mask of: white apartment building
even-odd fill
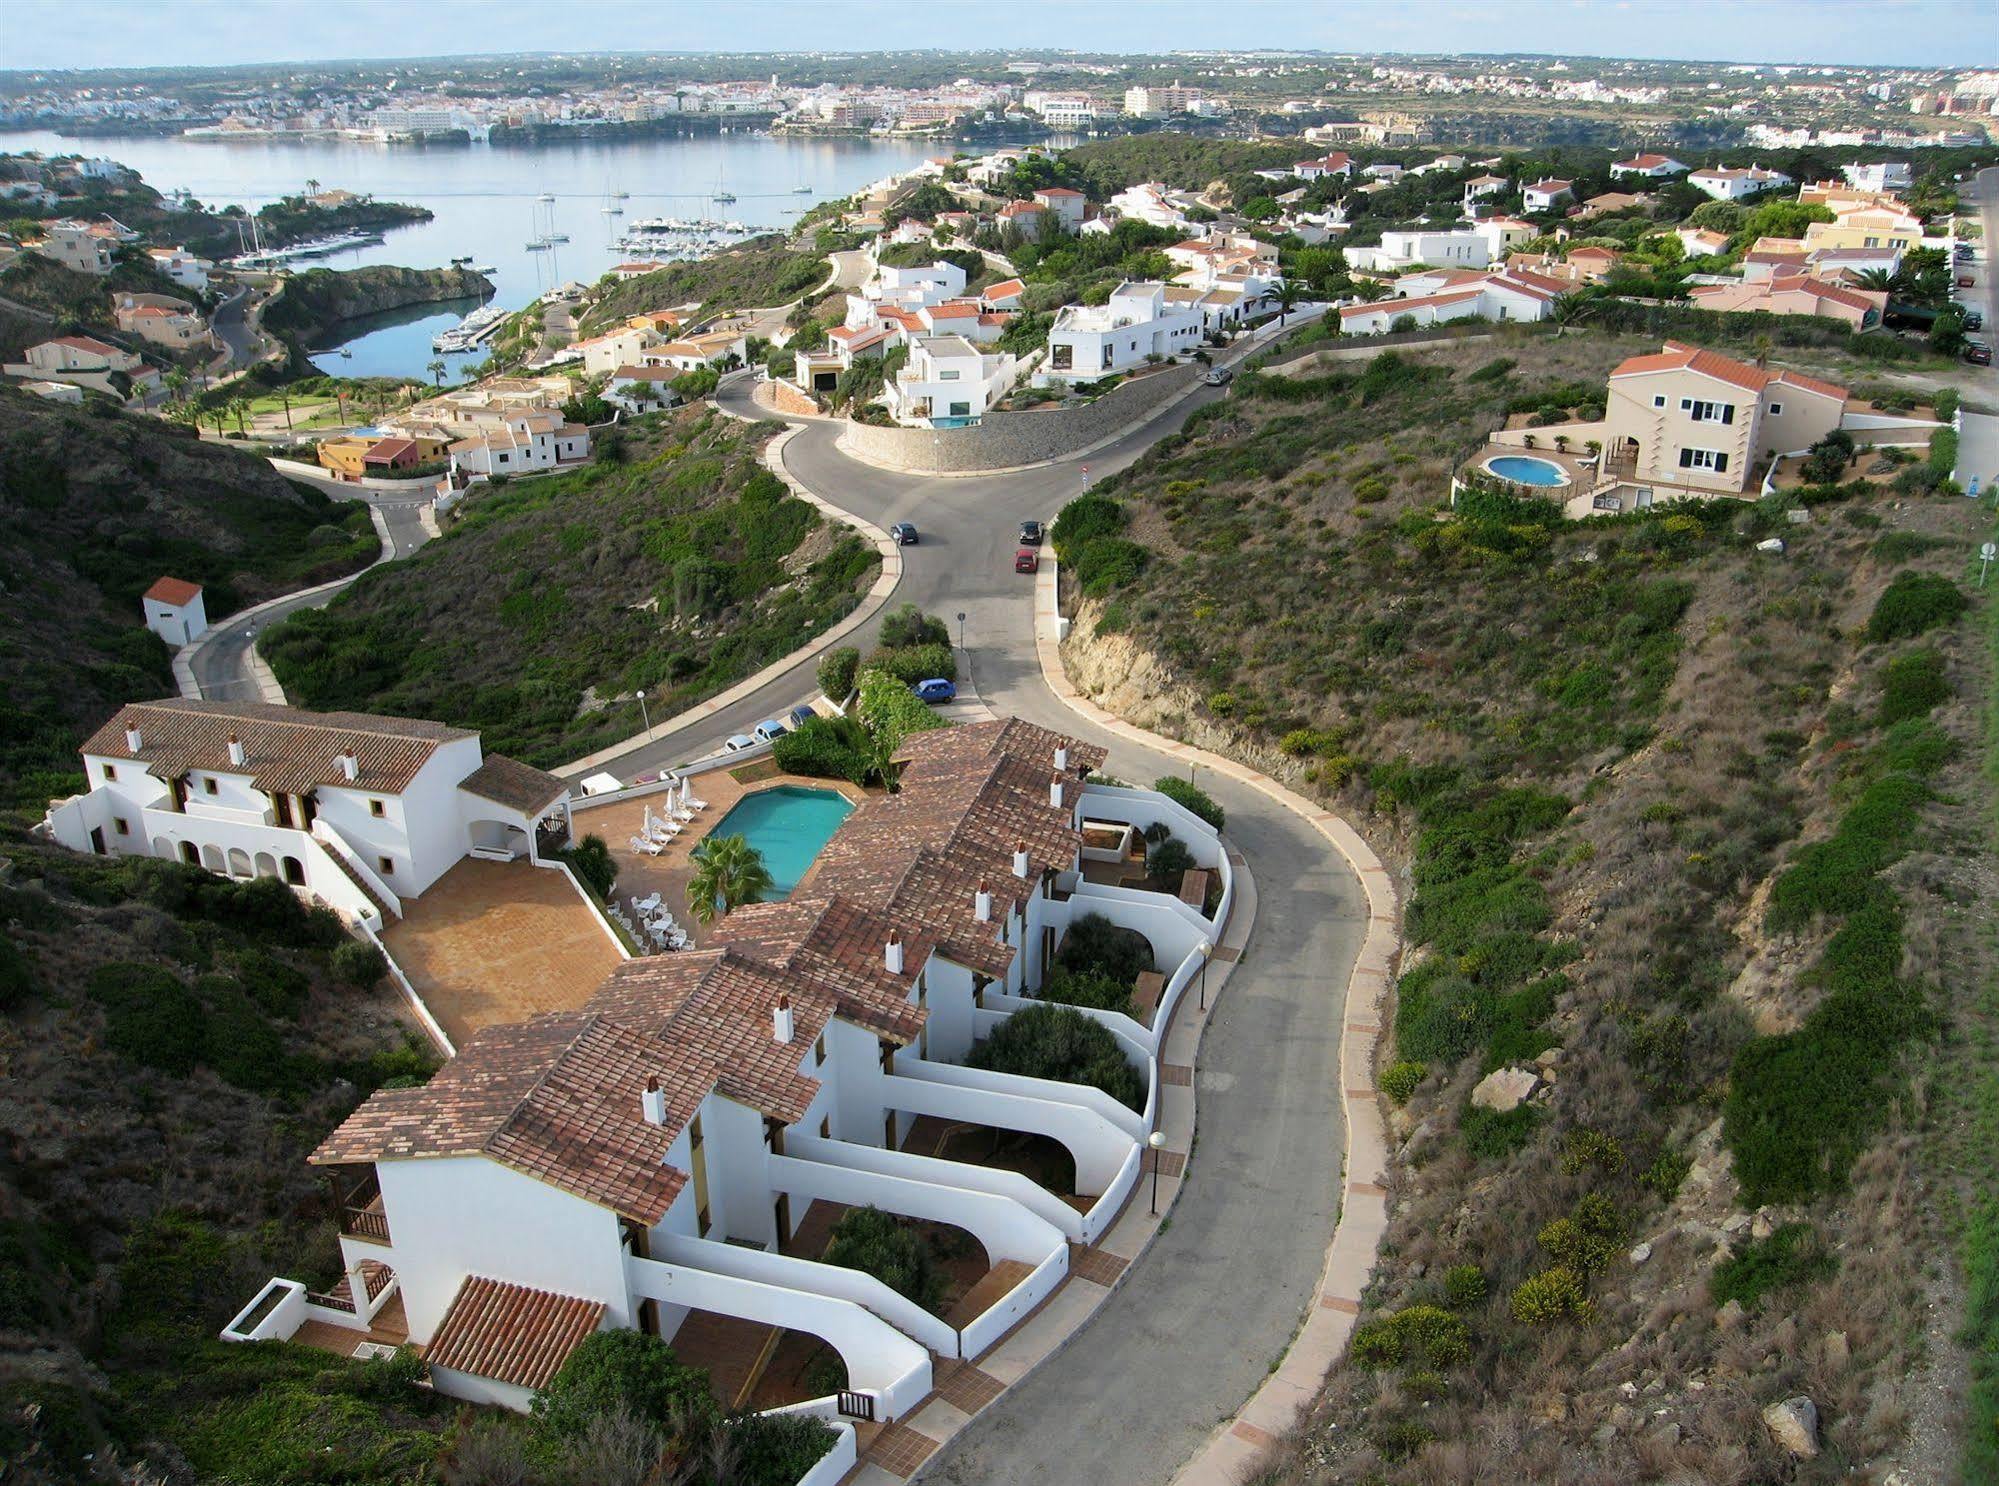
[[[979,346],[959,335],[921,335],[910,338],[908,360],[884,390],[885,403],[895,420],[909,426],[955,427],[978,421],[990,407],[1011,390],[1018,373],[1017,361],[1010,353],[982,351]]]
[[[560,413],[551,411],[504,412],[473,420],[476,431],[450,444],[448,450],[453,476],[472,477],[512,476],[543,472],[583,462],[589,457],[590,437],[587,426],[565,422]]]
[[[150,248],[148,254],[156,269],[177,284],[196,291],[204,291],[209,285],[208,271],[212,264],[189,253],[184,247]]]
[[[1907,162],[1874,162],[1862,164],[1849,164],[1841,167],[1841,172],[1848,184],[1857,189],[1881,194],[1910,190],[1914,184],[1912,169]]]
[[[1065,305],[1057,314],[1049,335],[1047,358],[1035,379],[1038,386],[1060,381],[1093,381],[1142,367],[1152,359],[1169,357],[1200,348],[1204,321],[1198,306],[1183,306],[1168,299],[1166,285],[1155,281],[1121,283],[1102,306]]]
[[[649,328],[624,326],[601,335],[574,343],[569,349],[573,352],[581,352],[586,375],[601,375],[615,372],[621,367],[637,365],[645,351],[659,344],[660,337]]]
[[[1557,292],[1553,287],[1506,274],[1487,276],[1454,272],[1440,277],[1448,281],[1426,292],[1343,307],[1338,312],[1342,335],[1389,334],[1406,319],[1410,328],[1423,328],[1465,319],[1533,323],[1545,319]]]
[[[1098,1240],[1139,1187],[1147,1135],[1157,1126],[1163,1029],[1213,949],[1233,898],[1232,868],[1217,833],[1163,795],[1088,783],[1104,751],[1014,719],[955,727],[910,738],[900,792],[860,804],[823,850],[808,896],[735,909],[700,949],[626,962],[581,1007],[479,1032],[425,1087],[377,1091],[312,1154],[338,1194],[345,1306],[274,1279],[222,1334],[227,1341],[289,1336],[308,1318],[361,1331],[394,1295],[442,1393],[525,1409],[578,1343],[598,1329],[635,1328],[677,1343],[719,1318],[821,1338],[845,1363],[846,1391],[802,1406],[831,1419],[895,1420],[930,1394],[932,1358],[976,1360],[1067,1280],[1071,1248]],[[1088,1086],[966,1068],[972,1046],[1031,1005],[1068,926],[1093,913],[1144,936],[1163,986],[1150,1013],[1083,1012],[1109,1029],[1146,1092],[1137,1110]],[[821,1263],[795,1246],[817,1202],[942,1223],[969,1233],[1004,1279],[978,1311],[940,1318],[860,1271]],[[1016,1172],[900,1147],[923,1118],[1046,1136],[1071,1154],[1076,1201]],[[1092,881],[1091,863],[1119,861],[1152,825],[1166,826],[1222,888],[1212,916],[1171,894]]]
[[[1483,268],[1493,259],[1489,235],[1476,230],[1433,231],[1416,229],[1385,231],[1378,247],[1347,247],[1344,254],[1350,267],[1367,272],[1394,272],[1420,264],[1436,267]]]
[[[483,754],[478,734],[430,722],[347,713],[316,713],[263,704],[174,699],[126,705],[82,745],[87,792],[50,805],[45,825],[52,839],[75,850],[176,860],[234,878],[273,877],[376,929],[467,855],[539,861],[546,841],[567,842],[569,789],[562,780],[501,756]]]
[[[1176,113],[1204,111],[1207,104],[1202,90],[1185,87],[1177,82],[1164,86],[1138,86],[1127,89],[1124,98],[1124,113],[1133,117],[1160,117]]]
[[[1688,182],[1715,199],[1733,201],[1765,191],[1787,187],[1793,184],[1792,178],[1782,172],[1754,166],[1746,168],[1711,168],[1692,171],[1687,176]]]
[[[853,328],[874,326],[884,310],[910,312],[963,296],[967,280],[964,270],[952,262],[941,260],[929,264],[904,267],[881,265],[859,293],[847,295],[844,324]]]

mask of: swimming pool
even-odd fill
[[[1517,484],[1541,487],[1559,486],[1569,483],[1569,477],[1559,465],[1549,460],[1527,456],[1499,456],[1486,461],[1484,468],[1496,477]]]
[[[838,792],[791,785],[780,785],[745,796],[729,809],[705,839],[743,835],[760,853],[773,879],[772,889],[764,895],[766,901],[787,899],[835,831],[855,806]]]

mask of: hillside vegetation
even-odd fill
[[[129,252],[121,256],[107,276],[98,276],[79,272],[34,253],[24,253],[0,272],[0,297],[46,315],[46,322],[10,309],[0,325],[0,352],[12,359],[29,346],[57,334],[108,333],[121,345],[132,340],[117,331],[113,307],[115,291],[158,294],[189,301],[199,298],[163,275],[145,256]]]
[[[733,309],[772,307],[795,301],[826,279],[828,266],[822,253],[793,250],[781,235],[773,234],[750,239],[737,248],[701,259],[668,265],[658,271],[604,286],[582,318],[580,333],[592,335],[639,312],[696,303],[705,315]]]
[[[322,611],[301,612],[260,639],[260,646],[295,703],[432,718],[482,730],[488,747],[544,766],[559,763],[641,730],[640,687],[655,723],[742,678],[800,645],[851,610],[872,581],[879,556],[852,532],[830,526],[759,465],[756,454],[773,428],[746,426],[702,409],[654,419],[601,439],[598,462],[575,472],[495,485],[471,497],[462,518],[412,558],[371,572]]]
[[[49,797],[81,786],[76,744],[127,700],[173,694],[168,650],[142,623],[140,596],[162,574],[201,583],[211,620],[262,599],[352,571],[380,552],[366,507],[332,502],[312,487],[295,486],[255,459],[154,419],[126,415],[98,402],[73,408],[0,388],[0,533],[12,558],[0,600],[0,693],[0,788],[6,804],[38,814]]]
[[[1260,1478],[1264,1483],[1833,1479],[1949,1458],[1965,1361],[1938,1329],[1907,1324],[1931,1305],[1956,1310],[1949,1215],[1989,1160],[1950,1135],[1956,1091],[1977,1073],[1974,995],[1991,966],[1980,917],[1994,887],[1988,839],[1966,835],[1946,803],[1991,808],[1973,748],[1986,680],[1961,565],[1990,521],[1914,461],[1893,488],[1837,485],[1573,525],[1540,500],[1477,492],[1444,509],[1449,472],[1506,413],[1586,409],[1633,340],[1577,335],[1375,356],[1298,379],[1253,374],[1132,468],[1066,509],[1054,533],[1078,615],[1067,661],[1084,690],[1137,720],[1246,757],[1359,821],[1404,873],[1406,953],[1377,1072],[1393,1108],[1391,1226],[1350,1354],[1307,1421]],[[1821,1454],[1794,1462],[1758,1412],[1801,1393],[1819,1409]],[[1470,1101],[1475,1086],[1505,1068],[1526,1098]]]

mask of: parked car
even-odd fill
[[[1981,342],[1972,341],[1967,343],[1963,352],[1963,358],[1966,362],[1977,365],[1992,365],[1992,352],[1989,346]]]
[[[892,538],[899,545],[917,545],[920,537],[914,524],[905,521],[894,523],[889,530]]]
[[[729,752],[743,751],[755,747],[757,740],[747,735],[741,734],[731,735],[725,742],[724,749]]]
[[[1964,330],[1973,331],[1983,328],[1983,317],[1981,312],[1975,309],[1965,310],[1962,321]]]
[[[773,742],[778,738],[787,734],[790,730],[778,719],[767,719],[757,724],[752,733],[758,742]]]
[[[1015,573],[1032,574],[1038,572],[1038,551],[1031,547],[1023,547],[1017,550],[1015,560]]]
[[[815,718],[818,714],[809,706],[800,705],[794,708],[787,714],[785,719],[790,729],[794,731]]]
[[[1202,377],[1204,385],[1217,387],[1226,385],[1232,381],[1235,374],[1232,368],[1219,367],[1211,370]]]
[[[1041,521],[1027,520],[1020,523],[1019,542],[1025,546],[1039,547],[1043,542],[1045,537],[1045,530]]]
[[[928,703],[942,703],[954,700],[957,694],[954,682],[945,678],[929,678],[914,684],[912,689],[919,698]]]

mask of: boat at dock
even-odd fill
[[[489,303],[469,313],[459,325],[439,333],[432,339],[432,350],[438,352],[462,352],[474,349],[509,317],[511,312],[497,305]]]

